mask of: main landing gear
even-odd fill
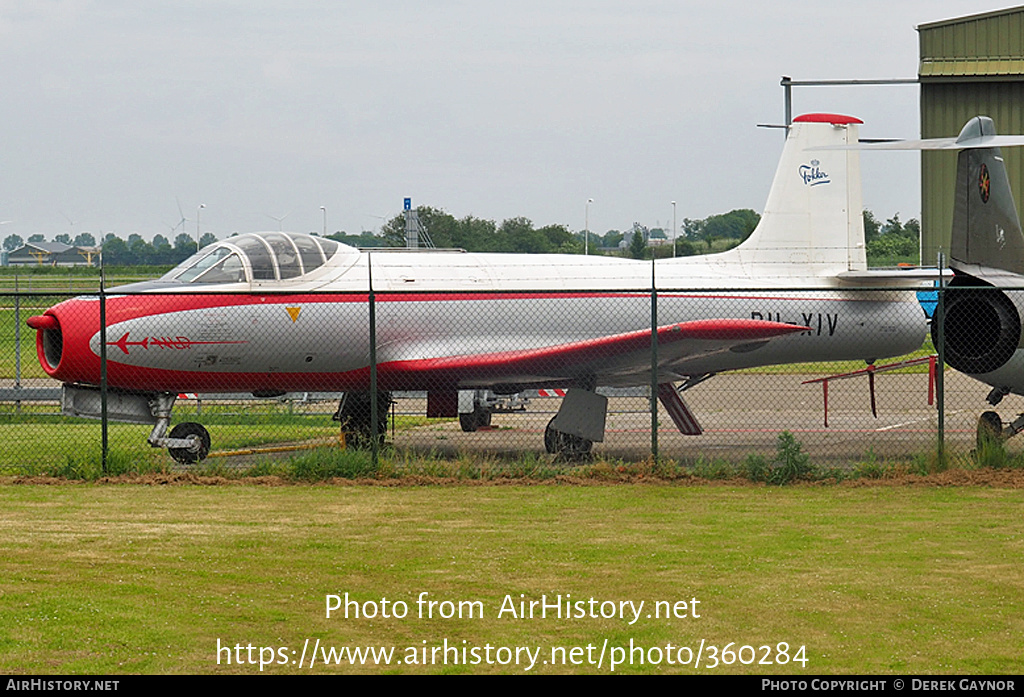
[[[558,412],[546,426],[544,441],[547,452],[566,459],[575,460],[585,458],[590,454],[593,443],[603,441],[604,437],[608,398],[589,389],[574,388],[569,390],[563,400]]]
[[[979,452],[996,446],[1001,447],[1003,438],[1002,432],[1003,428],[1000,416],[995,411],[986,411],[980,415],[977,426],[976,435],[976,444]]]
[[[489,389],[464,389],[458,391],[457,406],[460,427],[463,432],[469,433],[490,427],[493,413],[512,413],[525,411],[530,400],[519,393],[499,394]]]
[[[342,432],[346,434],[346,442],[357,448],[370,448],[373,442],[373,405],[370,392],[346,392],[341,399],[338,409],[332,417],[333,421],[339,421]],[[387,431],[389,410],[393,402],[390,392],[377,392],[377,431],[378,447],[384,445]]]
[[[459,417],[460,427],[463,432],[475,432],[480,429],[490,427],[492,418],[492,410],[477,404],[471,412],[464,413],[460,412]]]
[[[999,414],[993,411],[986,411],[980,415],[977,426],[976,441],[978,451],[981,452],[995,448],[1001,448],[1007,440],[1024,430],[1024,414],[1019,415],[1014,421],[1004,425]]]
[[[593,444],[592,440],[576,435],[557,430],[553,425],[558,417],[555,415],[548,424],[545,430],[544,439],[545,448],[547,452],[568,459],[582,459],[590,454]]]

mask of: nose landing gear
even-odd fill
[[[169,437],[165,440],[172,441],[187,441],[188,445],[181,447],[168,446],[168,451],[171,457],[180,464],[189,465],[204,460],[210,452],[211,440],[208,430],[200,424],[192,422],[185,422],[176,425],[170,432]]]

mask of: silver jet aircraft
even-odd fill
[[[859,119],[831,114],[808,114],[792,123],[760,224],[743,244],[722,253],[649,262],[600,256],[391,251],[361,251],[320,237],[274,232],[245,234],[210,245],[157,281],[111,289],[105,303],[105,334],[100,332],[100,302],[96,295],[69,299],[28,320],[37,333],[38,357],[46,373],[65,384],[65,411],[81,415],[98,416],[102,353],[106,353],[110,418],[155,424],[148,441],[184,463],[204,458],[210,447],[210,435],[199,423],[180,423],[168,432],[174,400],[182,392],[249,392],[262,396],[294,391],[345,391],[337,417],[363,433],[385,432],[370,416],[386,413],[390,390],[427,390],[429,416],[457,416],[460,391],[490,390],[503,395],[536,388],[570,388],[544,436],[548,452],[579,456],[603,439],[607,401],[595,388],[657,384],[657,395],[681,433],[699,435],[701,427],[679,393],[721,371],[794,362],[849,359],[875,360],[919,349],[929,326],[913,290],[920,283],[909,274],[867,271],[858,152],[842,149],[858,143]],[[371,394],[370,311],[375,323],[377,399]],[[658,288],[655,332],[652,328],[651,286]],[[657,361],[652,382],[652,336],[657,339]]]

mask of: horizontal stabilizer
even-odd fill
[[[868,142],[862,141],[857,144],[820,146],[805,148],[809,151],[828,150],[948,150],[956,151],[984,148],[1024,146],[1024,135],[996,135],[991,118],[978,116],[971,119],[964,127],[958,137],[911,140],[897,140],[881,142]]]
[[[808,151],[829,150],[858,150],[862,151],[873,150],[904,151],[923,150],[944,150],[957,151],[971,149],[997,147],[1024,146],[1024,136],[1008,136],[983,136],[962,141],[957,138],[942,138],[915,140],[905,140],[886,142],[862,142],[857,144],[840,146],[822,146],[807,148]]]
[[[883,285],[887,282],[895,280],[904,281],[918,281],[922,287],[930,286],[939,279],[950,280],[953,276],[953,272],[947,269],[940,270],[933,267],[923,267],[912,266],[904,268],[874,269],[862,271],[853,271],[837,274],[837,278],[846,284],[867,287],[873,285]]]

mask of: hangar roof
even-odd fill
[[[1024,6],[918,25],[921,58],[919,76],[922,81],[967,78],[977,79],[1024,80]]]

